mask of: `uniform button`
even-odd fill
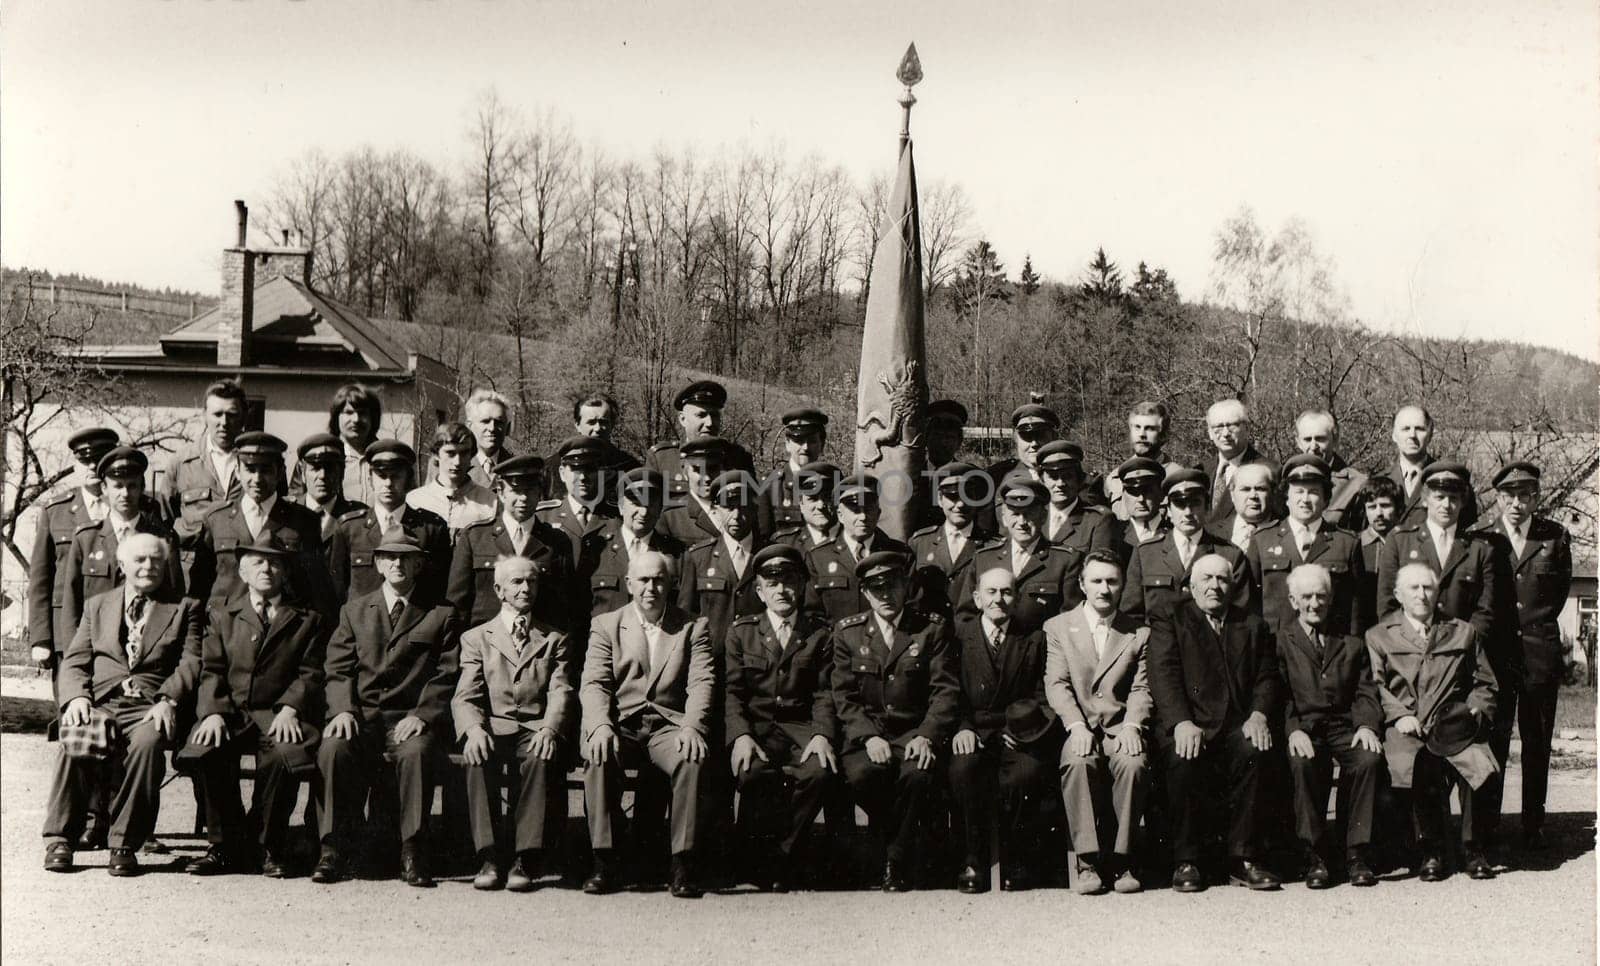
[[[889,674],[887,679],[890,681],[893,681],[895,676],[893,674]]]
[[[1098,691],[1096,691],[1095,693],[1094,691],[1094,696],[1098,698],[1102,696],[1102,692]]]

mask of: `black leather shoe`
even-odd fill
[[[1419,879],[1424,882],[1436,882],[1444,880],[1448,874],[1443,860],[1435,855],[1425,856],[1419,867]]]
[[[1002,867],[1001,891],[1008,892],[1026,891],[1032,888],[1032,875],[1025,866],[1017,866],[1007,870]]]
[[[582,892],[591,895],[604,895],[617,891],[618,885],[613,864],[609,856],[597,851],[594,855],[594,865],[590,875],[582,884]]]
[[[1476,880],[1487,880],[1495,878],[1496,874],[1492,866],[1483,853],[1475,851],[1467,854],[1464,866],[1466,872],[1469,877]]]
[[[479,871],[472,881],[473,888],[480,891],[493,891],[504,887],[507,883],[506,877],[498,861],[491,856],[487,856],[484,860]]]
[[[524,853],[519,855],[506,879],[506,887],[508,891],[521,893],[535,891],[535,873],[539,866],[536,856],[532,853]]]
[[[74,866],[74,849],[70,843],[62,841],[53,843],[47,847],[44,859],[44,870],[54,872],[70,872]]]
[[[670,891],[672,896],[678,898],[701,898],[705,892],[696,882],[691,869],[692,864],[687,854],[679,854],[672,857]]]
[[[1235,885],[1243,886],[1256,891],[1267,891],[1279,889],[1281,882],[1278,876],[1263,866],[1249,860],[1239,860],[1230,875],[1230,882]]]
[[[346,877],[347,869],[344,859],[335,849],[324,847],[310,877],[313,882],[321,884],[329,884],[338,882]]]
[[[1365,860],[1359,856],[1351,856],[1347,863],[1347,867],[1350,885],[1357,887],[1370,887],[1378,884],[1378,877]]]
[[[283,862],[269,850],[262,853],[259,868],[260,874],[264,877],[276,879],[282,879],[291,877],[291,871],[287,863]]]
[[[1190,862],[1182,862],[1175,869],[1172,880],[1172,887],[1175,892],[1184,893],[1197,893],[1203,891],[1206,887],[1205,877],[1196,863]]]
[[[1311,889],[1326,889],[1332,886],[1332,875],[1327,865],[1321,857],[1314,852],[1309,852],[1306,857],[1304,880],[1306,886]]]
[[[415,843],[408,843],[401,846],[401,880],[409,886],[421,888],[432,888],[436,884],[427,869],[421,848]]]
[[[1542,827],[1532,826],[1522,829],[1521,844],[1523,849],[1531,851],[1542,851],[1548,848],[1548,843]]]
[[[962,869],[957,878],[957,890],[963,894],[979,894],[989,890],[989,877],[973,865],[969,864]]]
[[[223,849],[218,846],[210,846],[204,854],[189,864],[187,868],[188,873],[195,876],[212,876],[225,874],[230,871],[230,864]]]
[[[140,875],[142,870],[135,850],[127,848],[111,848],[108,871],[111,876],[128,877]]]
[[[98,817],[91,815],[88,826],[82,834],[76,848],[81,851],[95,851],[106,848],[109,822],[104,816]]]
[[[910,887],[902,872],[893,861],[886,863],[881,884],[882,891],[890,893],[902,893],[910,891]]]

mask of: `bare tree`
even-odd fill
[[[925,294],[930,297],[953,277],[958,267],[957,254],[967,247],[972,226],[972,210],[964,189],[957,182],[933,181],[921,190],[920,207],[920,224],[922,233]]]
[[[468,137],[472,152],[466,167],[466,187],[469,203],[466,225],[472,243],[476,290],[480,296],[487,296],[491,288],[500,246],[500,227],[506,216],[508,188],[519,161],[515,118],[492,87],[481,95],[473,111]]]

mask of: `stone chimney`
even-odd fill
[[[255,285],[255,253],[247,248],[248,209],[242,200],[236,200],[237,232],[236,246],[223,250],[221,298],[218,309],[217,334],[217,366],[241,367],[250,365],[253,318],[253,292]]]
[[[255,250],[257,279],[262,282],[277,276],[286,277],[309,287],[311,283],[312,261],[312,250],[303,244],[291,244],[289,230],[284,228],[281,232],[281,245]]]

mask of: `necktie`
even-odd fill
[[[996,626],[990,635],[989,642],[991,653],[997,656],[1003,643],[1005,635],[1005,628],[1000,626]]]
[[[779,623],[776,631],[776,635],[780,650],[786,650],[788,644],[791,639],[792,633],[792,626],[790,620],[784,620]]]
[[[1509,538],[1517,558],[1521,557],[1525,546],[1526,538],[1522,530],[1511,526],[1509,533]]]
[[[1097,658],[1103,658],[1105,650],[1107,635],[1107,627],[1105,621],[1095,621],[1092,627],[1092,631]]]
[[[1186,539],[1174,533],[1174,542],[1179,553],[1182,564],[1187,569],[1190,563],[1193,553],[1193,545]]]
[[[149,598],[142,594],[136,594],[128,603],[126,610],[127,636],[126,650],[130,667],[137,663],[142,649],[141,637],[143,626],[143,619]]]
[[[1435,542],[1436,550],[1441,566],[1447,562],[1453,543],[1453,534],[1442,530],[1437,536]]]
[[[321,514],[321,534],[325,540],[330,538],[337,523],[337,519],[330,509]]]
[[[1307,559],[1314,539],[1313,535],[1308,531],[1303,531],[1299,536],[1298,550],[1302,560]]]
[[[1221,620],[1214,617],[1208,616],[1207,618],[1208,622],[1215,633],[1220,637],[1222,636],[1223,628],[1223,623]]]
[[[1233,472],[1233,467],[1232,463],[1226,460],[1221,460],[1218,469],[1216,483],[1214,490],[1219,493],[1228,489],[1231,483]]]
[[[742,576],[744,572],[748,555],[742,544],[735,543],[730,546],[730,558],[737,574]]]
[[[1310,636],[1312,641],[1314,652],[1320,661],[1324,655],[1324,643],[1323,636],[1320,630],[1313,629]]]
[[[1406,493],[1408,497],[1415,491],[1416,486],[1419,476],[1419,471],[1413,468],[1407,468],[1404,473],[1404,484]]]
[[[522,652],[529,639],[529,624],[527,615],[520,615],[514,620],[512,631],[512,638],[519,656]]]
[[[952,561],[958,559],[965,545],[966,539],[964,534],[958,530],[947,530],[947,541],[950,557]]]
[[[269,605],[267,601],[263,600],[260,605],[257,611],[257,615],[261,626],[263,630],[263,638],[264,640],[266,630],[270,625],[270,618]]]
[[[525,539],[522,525],[518,524],[512,526],[510,534],[514,552],[520,554],[523,548]]]
[[[589,520],[589,512],[587,508],[580,505],[575,511],[575,515],[581,527],[587,527]]]
[[[406,603],[403,599],[397,598],[391,606],[389,610],[389,615],[390,629],[391,635],[398,626]]]

